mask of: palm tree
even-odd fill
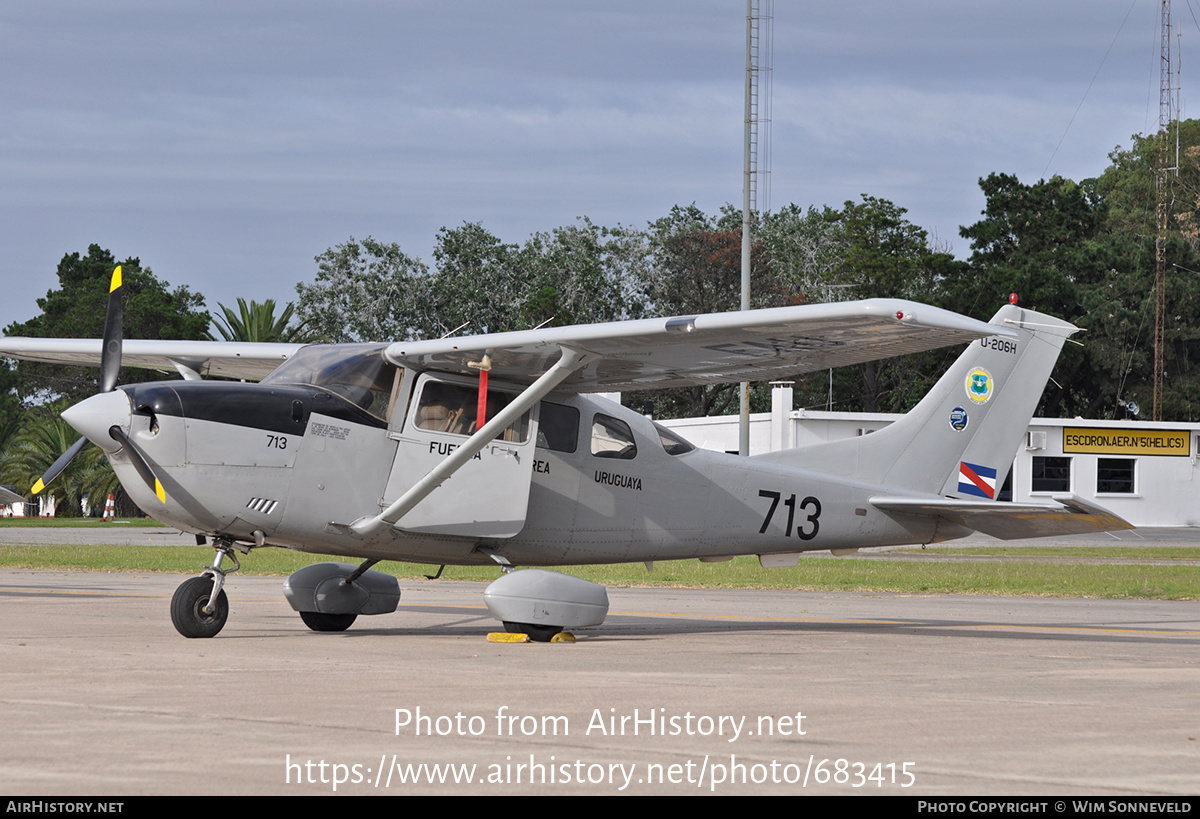
[[[217,315],[214,319],[214,325],[225,341],[272,342],[305,342],[314,340],[303,325],[288,328],[294,313],[294,303],[288,302],[279,317],[275,317],[276,302],[271,298],[260,304],[252,300],[247,304],[246,300],[238,297],[238,313],[222,304],[217,303],[224,315]]]
[[[79,434],[57,415],[59,407],[49,405],[28,412],[23,416],[16,432],[5,449],[3,458],[0,462],[0,483],[10,483],[22,488],[31,487],[60,455],[73,445]],[[63,517],[77,517],[82,514],[81,500],[86,494],[80,487],[85,475],[96,476],[105,470],[112,476],[112,470],[105,458],[75,458],[75,460],[55,479],[49,490],[60,500],[56,505],[56,514]]]

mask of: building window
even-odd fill
[[[1099,458],[1097,462],[1097,481],[1096,490],[1097,494],[1135,494],[1135,459]]]
[[[1032,460],[1032,492],[1071,492],[1071,457],[1056,457],[1034,456]]]

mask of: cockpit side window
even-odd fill
[[[595,457],[632,460],[637,454],[637,447],[630,428],[625,421],[599,413],[594,416],[592,429],[591,448],[592,453]]]
[[[382,355],[388,344],[362,344],[358,345],[312,345],[302,348],[288,361],[263,379],[262,384],[295,384],[316,387],[339,397],[386,421],[394,386],[398,384],[397,368]]]

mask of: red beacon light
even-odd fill
[[[1010,294],[1008,300],[1010,304],[1014,305],[1018,305],[1018,294],[1014,292]]]

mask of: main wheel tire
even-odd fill
[[[178,632],[186,638],[211,638],[221,631],[227,620],[229,612],[228,600],[223,589],[219,592],[212,614],[207,613],[203,610],[208,604],[214,584],[213,578],[208,576],[192,577],[178,587],[172,599],[171,608],[171,619]]]
[[[339,632],[347,630],[356,620],[357,614],[335,614],[315,612],[302,612],[299,613],[303,621],[311,630],[319,632]]]
[[[554,636],[562,632],[562,627],[504,621],[503,625],[508,633],[525,634],[534,642],[550,642]]]

